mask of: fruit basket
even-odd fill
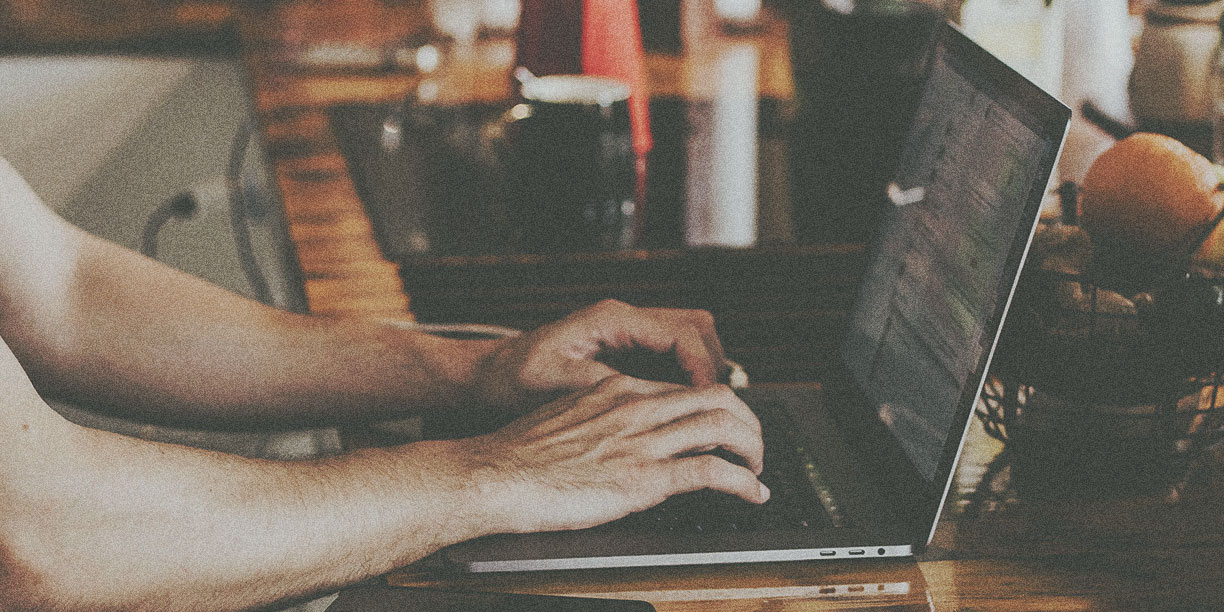
[[[1044,483],[1054,480],[1080,487],[1089,479],[1106,488],[1128,483],[1145,487],[1168,484],[1181,476],[1192,457],[1218,440],[1221,374],[1224,370],[1224,280],[1205,270],[1128,259],[1128,253],[1106,253],[1075,225],[1043,224],[1038,230],[1008,316],[977,411],[988,434],[1004,442],[1012,455],[1013,469],[1041,475]],[[1115,264],[1109,269],[1099,266],[1103,260]]]

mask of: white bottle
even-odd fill
[[[1130,106],[1128,83],[1134,62],[1132,43],[1140,22],[1129,14],[1127,0],[1056,0],[1064,3],[1064,63],[1060,99],[1078,114],[1085,104],[1090,104],[1110,118],[1126,124],[1133,123]],[[1077,120],[1069,131],[1058,168],[1060,179],[1080,182],[1095,159],[1115,141],[1112,137]]]
[[[1054,0],[1047,5],[1047,0],[966,0],[961,10],[961,27],[969,37],[1054,96],[1061,94],[1064,50],[1063,5],[1066,0]]]
[[[1210,66],[1208,91],[1211,99],[1212,141],[1212,161],[1217,164],[1224,164],[1224,14],[1219,20],[1220,40],[1214,51]]]
[[[1218,24],[1224,5],[1222,1],[1204,3],[1185,3],[1161,2],[1148,9],[1145,23],[1137,44],[1133,71],[1130,78],[1130,100],[1133,111],[1141,126],[1205,126],[1211,121],[1212,113],[1209,75],[1214,53],[1220,39]]]

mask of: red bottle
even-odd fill
[[[517,64],[540,76],[556,74],[588,74],[613,78],[628,84],[631,89],[630,108],[635,153],[643,159],[651,147],[647,86],[639,20],[636,0],[523,0],[521,17],[517,35]]]

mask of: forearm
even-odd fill
[[[454,542],[479,535],[480,517],[464,515],[463,509],[474,506],[447,454],[447,442],[354,454],[317,462],[283,463],[251,460],[180,447],[155,444],[76,428],[66,451],[7,481],[0,521],[0,601],[0,609],[111,610],[238,610],[317,593],[389,571]]]
[[[672,354],[695,386],[714,383],[725,358],[709,312],[638,308],[607,300],[510,341],[455,341],[367,323],[318,319],[285,313],[245,299],[80,231],[47,209],[13,169],[0,158],[0,331],[44,395],[111,407],[148,421],[210,428],[289,427],[359,422],[431,411],[470,422],[501,422],[502,417],[593,385],[616,372],[597,357],[620,350],[644,349]]]
[[[491,342],[456,341],[371,323],[295,315],[264,306],[81,233],[73,238],[76,252],[72,283],[66,284],[65,305],[50,307],[34,303],[15,312],[26,320],[0,320],[0,329],[45,395],[99,402],[132,412],[140,418],[216,427],[283,426],[352,422],[457,405],[465,396],[475,364],[493,347]]]

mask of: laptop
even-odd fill
[[[1071,110],[976,45],[951,25],[941,26],[923,60],[924,86],[894,177],[880,203],[885,209],[840,351],[841,367],[818,387],[801,390],[747,388],[741,396],[760,418],[765,437],[765,481],[773,497],[761,507],[718,492],[700,491],[672,497],[657,507],[599,527],[578,531],[490,536],[452,546],[441,553],[444,560],[471,572],[510,571],[913,556],[929,544],[937,523],[1012,294],[1037,223],[1040,207],[1069,123]]]

